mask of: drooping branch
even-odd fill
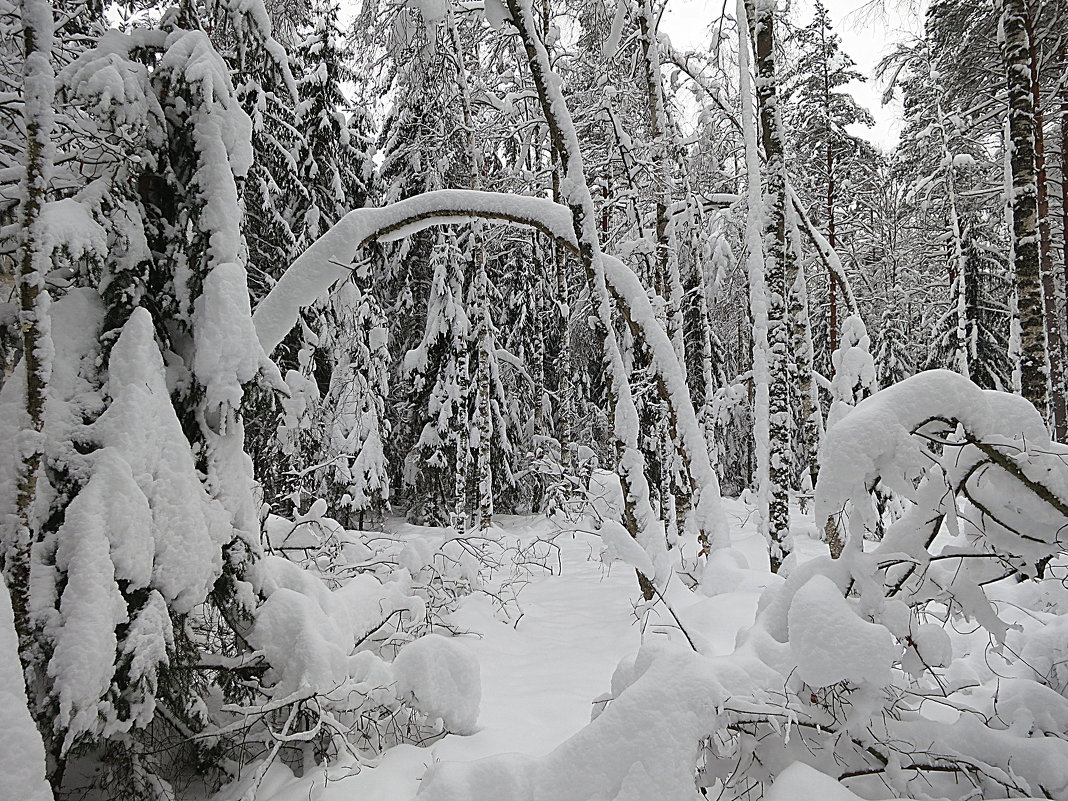
[[[356,209],[345,216],[302,254],[257,307],[252,317],[264,351],[271,352],[297,323],[301,308],[307,307],[348,274],[360,251],[370,243],[404,237],[430,227],[481,219],[538,229],[574,252],[580,253],[569,208],[548,199],[483,191],[448,189],[421,194],[385,207]],[[726,526],[719,502],[718,480],[709,460],[705,435],[698,423],[673,345],[656,318],[644,287],[631,269],[616,257],[601,253],[605,282],[617,309],[651,355],[661,394],[667,402],[670,420],[693,487],[701,496],[697,508],[699,528],[714,538],[721,535]]]

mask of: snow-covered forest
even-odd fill
[[[634,801],[1068,798],[1068,6],[1060,0],[871,0],[857,25],[881,26],[887,41],[871,75],[849,56],[834,0],[745,0],[708,4],[696,49],[675,46],[663,21],[674,0],[0,0],[0,565],[0,801]],[[897,146],[872,143],[873,114],[854,95],[865,80],[901,115]],[[889,33],[905,17],[918,34]]]

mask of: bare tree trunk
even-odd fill
[[[1001,0],[1001,17],[1004,34],[1003,56],[1006,70],[1009,102],[1009,124],[1011,148],[1009,155],[1012,184],[1010,200],[1013,220],[1012,235],[1016,298],[1020,324],[1020,378],[1022,394],[1044,415],[1048,412],[1048,369],[1040,272],[1040,250],[1037,207],[1037,175],[1035,147],[1035,125],[1025,0]]]
[[[1068,80],[1060,85],[1060,140],[1061,222],[1062,250],[1061,319],[1068,327]],[[1066,364],[1062,372],[1062,382],[1060,390],[1068,404],[1068,363],[1068,330],[1064,330],[1062,340],[1062,364]],[[1060,50],[1062,70],[1068,70],[1068,51],[1065,47],[1065,41],[1062,37]],[[1068,432],[1064,432],[1059,441],[1068,443]]]
[[[531,253],[536,273],[534,285],[534,307],[531,311],[534,341],[532,346],[531,365],[533,384],[532,390],[534,405],[533,433],[539,435],[545,432],[544,398],[545,392],[544,347],[544,300],[546,292],[545,269],[545,258],[540,249],[537,233],[531,233]]]
[[[467,495],[469,452],[469,428],[467,400],[470,386],[468,357],[465,344],[465,351],[457,363],[458,379],[458,395],[462,400],[455,458],[454,506],[451,524],[458,533],[467,529]]]
[[[776,572],[789,550],[790,414],[788,367],[789,334],[785,301],[789,255],[786,245],[786,173],[780,113],[778,105],[774,31],[775,2],[761,2],[752,12],[755,46],[756,89],[762,145],[766,160],[763,240],[764,244],[768,314],[769,372],[769,484],[768,515],[772,570]]]
[[[1035,139],[1035,157],[1040,259],[1039,267],[1043,301],[1043,309],[1049,364],[1050,394],[1050,410],[1054,438],[1063,442],[1066,437],[1066,418],[1065,398],[1063,390],[1064,368],[1062,360],[1062,321],[1057,307],[1056,282],[1052,258],[1051,225],[1045,151],[1044,113],[1042,108],[1038,50],[1035,39],[1032,16],[1027,16],[1027,31],[1029,43],[1029,61],[1032,90]]]
[[[485,262],[485,256],[480,243],[476,243],[476,263],[475,286],[478,320],[475,333],[478,349],[477,391],[478,449],[478,475],[479,529],[486,530],[492,525],[493,497],[491,454],[493,424],[492,419],[490,350],[492,333],[491,326],[488,279]]]
[[[21,190],[20,219],[16,280],[19,302],[25,387],[25,406],[29,431],[16,472],[16,518],[12,523],[14,531],[3,554],[4,579],[10,595],[30,709],[48,751],[52,751],[58,737],[44,708],[43,692],[37,681],[44,678],[44,658],[30,612],[30,569],[33,546],[39,541],[40,527],[37,517],[37,484],[43,456],[43,432],[47,386],[50,379],[53,350],[49,314],[50,297],[44,280],[52,265],[41,214],[51,184],[53,160],[53,133],[54,73],[51,61],[53,45],[53,24],[52,4],[43,0],[21,0],[24,53],[23,80],[23,114],[26,137],[25,172]],[[56,764],[50,765],[50,781],[57,782]]]
[[[657,21],[651,0],[638,0],[636,11],[643,57],[654,168],[653,173],[656,219],[656,245],[658,282],[664,298],[666,330],[674,348],[680,365],[685,371],[686,359],[682,313],[682,284],[669,207],[675,196],[668,118],[662,82],[660,54],[656,26]],[[666,403],[659,406],[660,417],[658,457],[661,461],[660,482],[660,515],[665,524],[669,542],[676,541],[678,534],[678,525],[675,514],[674,473],[675,449],[668,429]]]
[[[814,490],[818,476],[818,455],[821,437],[822,422],[821,411],[818,405],[814,380],[813,348],[808,293],[801,249],[800,232],[797,226],[796,215],[791,207],[786,210],[791,256],[788,262],[787,282],[789,289],[789,314],[791,349],[793,355],[797,393],[801,409],[802,423],[801,431],[802,469],[807,471],[810,491]]]
[[[836,246],[836,226],[835,211],[836,185],[834,169],[834,156],[831,144],[830,109],[831,97],[828,60],[826,53],[825,29],[821,24],[820,28],[824,97],[824,111],[827,124],[825,145],[826,151],[827,186],[826,202],[828,219],[828,243],[833,250]],[[837,311],[836,282],[829,270],[828,279],[829,316],[828,329],[828,353],[832,353],[838,348],[838,322]],[[834,375],[834,362],[830,359],[830,378]]]
[[[554,257],[556,288],[556,304],[559,317],[560,343],[556,360],[557,382],[557,438],[560,444],[560,463],[565,473],[571,472],[574,468],[573,459],[572,438],[574,407],[574,388],[572,380],[572,355],[570,331],[571,295],[567,258],[563,248],[557,243],[554,247]],[[559,203],[558,173],[554,171],[554,200]]]
[[[666,305],[667,332],[674,346],[681,365],[686,365],[681,314],[681,280],[676,252],[671,241],[671,220],[669,211],[674,195],[674,186],[668,116],[662,82],[660,53],[656,27],[656,17],[651,0],[637,0],[636,12],[643,57],[654,168],[653,174],[656,220],[656,239],[658,279]]]

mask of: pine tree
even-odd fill
[[[880,386],[889,386],[905,379],[915,372],[909,346],[910,342],[907,330],[904,325],[906,318],[907,295],[899,284],[895,284],[889,291],[879,330],[879,345],[875,359],[878,382]]]
[[[466,509],[467,482],[469,461],[467,435],[469,415],[469,353],[472,326],[466,309],[464,284],[465,260],[454,232],[440,233],[431,255],[433,274],[422,341],[404,356],[404,372],[413,376],[418,437],[405,461],[405,483],[415,489],[408,515],[415,521],[466,526],[459,509]],[[447,479],[456,475],[455,483]]]
[[[848,130],[853,126],[874,124],[871,116],[843,86],[864,80],[852,59],[843,50],[840,36],[834,31],[828,10],[817,0],[812,21],[793,36],[791,43],[799,51],[784,85],[785,111],[788,148],[796,173],[792,182],[816,223],[825,228],[828,242],[832,249],[849,242],[854,234],[851,215],[847,212],[853,201],[858,162],[870,154],[871,147]],[[828,354],[836,349],[839,332],[837,288],[834,280],[828,280]]]

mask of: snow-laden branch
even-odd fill
[[[992,498],[1003,506],[1005,497],[1014,499],[1008,516],[1026,521],[1013,527],[1038,542],[1060,542],[1068,513],[1068,461],[1062,446],[1052,443],[1042,417],[1030,402],[1016,395],[979,388],[965,377],[945,369],[921,372],[864,400],[828,430],[815,495],[815,514],[817,525],[850,504],[862,525],[875,525],[869,493],[877,481],[913,502],[921,491],[920,479],[937,466],[950,486],[965,490],[973,504],[984,504]],[[984,471],[980,490],[967,483],[985,461],[1004,471]],[[943,448],[941,460],[934,461],[927,444],[934,441]]]
[[[576,248],[570,210],[548,199],[474,190],[447,189],[422,194],[382,207],[368,207],[351,211],[310,246],[292,265],[255,309],[253,321],[263,348],[269,355],[297,323],[300,311],[328,292],[332,285],[348,275],[361,250],[370,243],[402,238],[433,226],[463,223],[478,219],[493,220],[535,228]]]
[[[358,209],[348,213],[299,257],[256,308],[252,318],[263,349],[269,354],[296,324],[301,310],[325,294],[335,282],[347,276],[361,249],[375,241],[390,241],[436,225],[460,223],[477,219],[491,220],[534,228],[553,237],[576,252],[578,248],[570,209],[549,199],[484,191],[449,189],[425,193],[384,207]],[[709,460],[704,433],[698,423],[675,350],[655,315],[646,291],[633,271],[618,258],[603,255],[606,282],[620,310],[651,356],[663,395],[668,405],[679,446],[687,463],[694,489],[702,492],[697,508],[699,527],[715,537],[725,532],[725,522],[719,504],[718,480]]]

